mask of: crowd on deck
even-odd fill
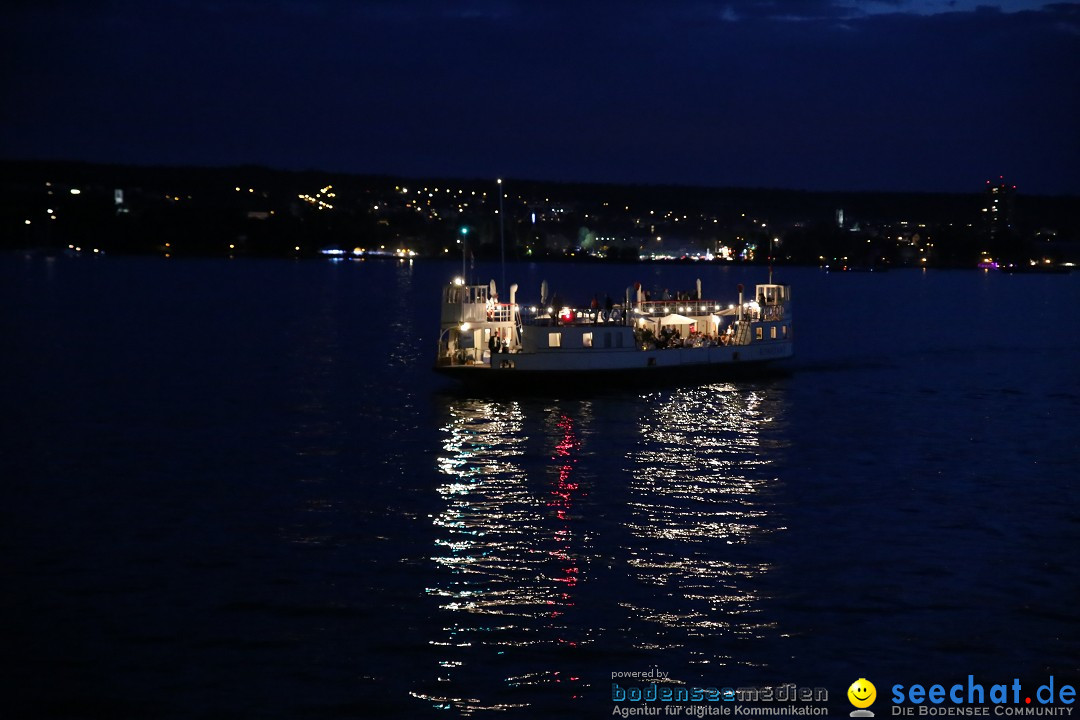
[[[692,329],[684,338],[674,326],[662,326],[657,335],[647,328],[635,330],[635,338],[637,345],[643,349],[698,348],[732,344],[734,327],[730,326],[716,337],[705,334]]]

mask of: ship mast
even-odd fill
[[[499,196],[499,214],[501,261],[501,287],[506,287],[505,266],[505,252],[503,200],[504,194],[503,182],[502,178],[498,178],[497,181]]]

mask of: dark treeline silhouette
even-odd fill
[[[282,171],[254,166],[225,168],[145,167],[45,161],[0,161],[0,248],[65,250],[84,246],[116,253],[187,255],[307,256],[328,248],[415,252],[421,256],[459,255],[463,243],[473,256],[518,259],[562,258],[631,261],[653,252],[669,257],[724,248],[738,260],[760,262],[772,262],[812,264],[972,266],[986,255],[1020,263],[1033,258],[1074,259],[1080,231],[1080,198],[1016,195],[1008,224],[988,230],[983,192],[964,194],[796,191],[780,189],[711,188],[663,185],[600,185],[507,179],[503,187],[488,179],[416,179],[306,171]],[[497,212],[499,187],[506,191],[501,219]]]

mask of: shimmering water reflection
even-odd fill
[[[411,694],[431,705],[468,714],[485,709],[562,707],[584,697],[598,700],[613,669],[588,660],[598,654],[666,668],[675,682],[697,682],[706,666],[756,666],[748,642],[780,631],[763,607],[759,578],[772,570],[767,541],[784,528],[775,458],[786,449],[784,391],[779,387],[717,385],[669,392],[567,401],[447,399],[439,455],[438,512],[432,515],[431,583],[424,590],[431,603],[431,646],[440,648],[439,659]]]
[[[762,447],[762,435],[783,406],[758,390],[739,391],[735,386],[714,386],[679,392],[670,397],[649,397],[650,410],[639,419],[640,437],[638,447],[626,456],[632,473],[628,526],[634,541],[625,548],[629,567],[640,585],[656,588],[654,592],[636,592],[634,602],[621,603],[630,613],[656,625],[651,637],[638,637],[635,644],[648,649],[688,648],[687,660],[698,663],[747,663],[748,659],[695,646],[691,638],[758,639],[775,630],[775,623],[762,615],[756,578],[770,570],[771,563],[734,550],[734,545],[750,545],[784,528],[776,507],[775,486],[781,481],[774,475],[772,454],[784,444],[770,439],[768,450]]]
[[[821,685],[840,698],[854,679],[907,684],[1020,678],[1026,687],[1080,683],[1079,465],[1080,333],[1069,332],[1070,309],[1080,303],[1080,276],[954,272],[824,273],[815,268],[783,268],[797,292],[800,341],[793,375],[774,384],[723,385],[643,395],[623,390],[584,399],[494,401],[445,396],[443,380],[430,373],[439,286],[460,271],[460,263],[329,263],[47,259],[0,255],[3,338],[3,396],[12,412],[0,442],[5,669],[4,717],[315,718],[488,716],[611,717],[611,674],[659,668],[689,686]],[[761,268],[521,263],[515,270],[523,299],[549,279],[563,289],[617,290],[639,280],[655,288],[728,287],[761,281]],[[478,278],[498,277],[499,268],[480,263]]]

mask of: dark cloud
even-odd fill
[[[7,10],[15,20],[0,32],[9,66],[20,69],[1,80],[0,156],[75,157],[103,161],[223,164],[254,162],[287,167],[426,175],[510,175],[568,179],[836,188],[966,190],[988,175],[1008,174],[1031,191],[1080,192],[1076,119],[1080,113],[1075,77],[1080,68],[1076,5],[1059,4],[1022,12],[920,12],[915,2],[875,3],[781,0],[772,2],[568,3],[462,2],[191,2],[163,6],[132,2],[58,3]]]

